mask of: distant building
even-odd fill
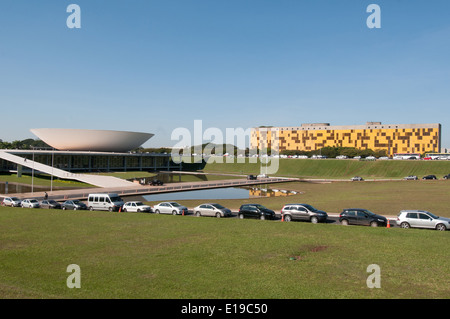
[[[383,124],[380,122],[367,122],[366,125],[333,126],[328,123],[321,123],[303,124],[298,127],[266,127],[252,128],[250,141],[251,149],[273,149],[279,152],[286,150],[309,151],[319,150],[324,147],[353,147],[359,149],[371,149],[374,151],[385,150],[388,156],[392,156],[396,153],[413,153],[440,152],[441,146],[441,124]]]

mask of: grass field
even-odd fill
[[[279,168],[276,174],[272,174],[278,176],[309,178],[346,179],[356,176],[361,176],[364,178],[401,178],[411,175],[416,175],[420,178],[425,175],[433,174],[440,178],[447,174],[450,174],[450,161],[426,161],[386,160],[368,161],[328,159],[324,160],[306,159],[277,159],[279,162]],[[261,166],[260,162],[256,163],[213,163],[211,159],[204,169],[205,172],[214,173],[260,174]]]
[[[450,298],[449,232],[427,230],[354,226],[345,227],[337,224],[313,224],[301,222],[284,223],[277,221],[202,218],[148,214],[50,210],[0,207],[0,298],[144,298],[223,299],[260,298],[264,299],[343,298],[359,299],[400,298]],[[256,202],[278,211],[285,203],[298,202],[309,203],[330,213],[339,213],[343,208],[354,207],[366,208],[385,216],[396,216],[401,209],[422,209],[450,218],[447,200],[450,194],[450,181],[420,181],[310,183],[300,182],[276,184],[275,188],[295,190],[300,194],[284,197],[257,198],[233,200],[212,200],[234,209],[247,202]],[[280,169],[280,175],[302,177],[327,178],[346,178],[355,175],[374,178],[398,178],[404,175],[448,174],[449,162],[419,162],[391,161],[383,166],[376,166],[378,162],[287,160]],[[247,174],[258,173],[259,167],[246,164],[240,168],[208,164],[204,170],[210,172]],[[65,285],[69,274],[66,270],[71,263],[81,267],[81,289],[70,289]],[[381,272],[381,288],[368,289],[366,281],[369,275],[366,268],[372,264],[379,265]],[[206,201],[201,200],[178,201],[190,208]],[[190,180],[198,177],[187,176],[182,178]],[[130,176],[133,172],[117,176]]]
[[[204,218],[186,216],[169,216],[152,214],[38,210],[0,207],[0,297],[7,298],[295,298],[448,298],[450,293],[448,272],[450,268],[449,253],[449,233],[425,230],[411,230],[301,223],[284,223],[273,221]],[[69,274],[65,270],[70,263],[81,267],[81,289],[68,289],[65,283]],[[381,288],[369,289],[366,284],[369,264],[378,264],[381,271]]]

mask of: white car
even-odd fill
[[[126,202],[123,206],[123,211],[126,212],[151,212],[151,207],[142,203],[143,202],[137,201],[133,201],[129,202]]]
[[[24,199],[21,203],[21,207],[26,208],[38,208],[40,207],[39,202],[35,199]]]
[[[15,197],[5,197],[3,200],[2,204],[3,206],[20,207],[21,205],[21,200],[19,198]]]
[[[406,229],[411,228],[429,228],[438,230],[443,231],[450,229],[450,218],[446,218],[437,216],[427,211],[415,210],[402,210],[398,215],[396,221],[397,225],[401,227]]]
[[[181,214],[185,214],[189,213],[187,207],[181,205],[176,202],[163,202],[153,206],[153,211],[157,214],[161,213],[168,214],[177,215]]]

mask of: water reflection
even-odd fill
[[[211,189],[201,190],[185,191],[169,193],[146,195],[142,196],[142,201],[148,201],[193,200],[232,199],[247,199],[265,197],[286,196],[298,194],[296,191],[273,189],[269,188],[265,187],[235,187]]]
[[[12,183],[0,182],[0,194],[24,193],[31,192],[32,190],[32,189],[31,185],[24,184]],[[50,191],[50,187],[40,186],[36,186],[36,185],[33,187],[33,191]]]

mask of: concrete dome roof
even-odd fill
[[[132,132],[125,131],[105,130],[75,129],[45,128],[41,128],[37,129],[31,129],[30,131],[46,143],[58,150],[79,151],[121,152],[127,152],[139,147],[154,135],[150,133]]]

